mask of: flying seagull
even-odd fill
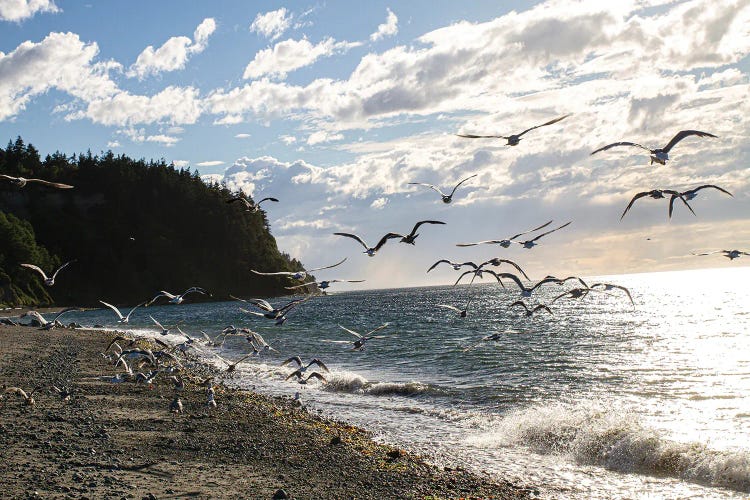
[[[229,204],[240,201],[245,205],[246,211],[254,213],[259,211],[261,202],[268,201],[279,202],[279,200],[275,198],[271,197],[267,197],[262,199],[256,203],[240,195],[236,197],[230,199],[225,202]]]
[[[166,297],[169,299],[169,303],[174,304],[181,304],[184,300],[185,296],[191,293],[200,293],[206,295],[210,297],[211,295],[209,292],[202,288],[198,287],[191,287],[181,294],[179,295],[175,295],[169,292],[163,290],[153,298],[144,305],[147,307],[149,306],[161,297]]]
[[[287,381],[292,378],[296,376],[298,379],[298,383],[303,384],[307,384],[311,378],[315,378],[319,380],[324,383],[328,380],[321,374],[317,372],[312,372],[305,378],[300,371],[301,370],[296,370],[286,377]]]
[[[119,319],[118,318],[119,323],[125,324],[129,322],[129,319],[131,315],[137,308],[146,304],[145,302],[140,303],[131,309],[125,317],[117,307],[111,304],[105,302],[99,299],[99,302],[113,310],[115,312]]]
[[[466,247],[478,245],[483,244],[498,244],[504,248],[508,248],[515,239],[521,236],[541,229],[547,226],[553,222],[552,219],[546,223],[533,229],[528,230],[517,234],[506,239],[496,240],[488,240],[472,243],[460,243],[455,246],[462,247]]]
[[[416,223],[411,231],[408,235],[403,235],[395,233],[388,233],[396,235],[393,237],[401,237],[400,242],[409,244],[414,245],[416,238],[420,235],[416,232],[420,226],[424,224],[445,224],[445,222],[438,221],[432,220],[424,220]]]
[[[41,314],[36,311],[29,311],[25,313],[20,316],[21,318],[25,317],[30,316],[34,318],[40,323],[40,327],[46,330],[50,330],[54,328],[58,325],[58,319],[64,314],[71,311],[80,311],[80,308],[72,307],[68,307],[57,313],[55,317],[51,321],[47,321]]]
[[[441,263],[446,263],[453,267],[454,270],[460,270],[463,266],[471,267],[475,270],[479,267],[474,262],[466,261],[468,262],[459,263],[453,262],[446,259],[441,259],[434,263],[427,271],[427,274]]]
[[[466,347],[461,350],[464,352],[466,352],[475,348],[484,342],[489,341],[497,341],[505,337],[510,334],[522,334],[526,332],[523,332],[512,330],[505,330],[507,331],[493,333],[484,337],[477,342]]]
[[[544,310],[550,314],[553,314],[551,310],[548,306],[543,304],[539,304],[530,309],[524,301],[518,300],[511,304],[510,307],[511,308],[518,306],[524,307],[526,317],[531,317],[535,313],[540,310]]]
[[[51,277],[48,277],[42,269],[35,265],[31,264],[22,263],[21,266],[37,271],[42,277],[46,286],[54,286],[56,277],[59,272],[70,264],[77,261],[76,260],[72,260],[67,262],[61,266],[55,271]]]
[[[573,221],[570,221],[556,228],[543,233],[538,235],[531,240],[521,241],[514,241],[522,246],[523,248],[530,249],[537,245],[536,241],[545,236],[552,233],[557,231],[569,225]]]
[[[665,195],[670,195],[673,197],[670,201],[669,215],[671,219],[672,207],[674,198],[680,198],[683,202],[695,216],[695,213],[684,197],[678,191],[665,189],[653,189],[655,190],[640,192],[633,196],[633,197],[622,214],[620,220],[622,220],[626,214],[638,199],[648,196],[654,199],[664,199]]]
[[[604,151],[614,147],[623,146],[634,146],[649,151],[650,155],[650,164],[657,163],[665,165],[669,158],[668,153],[676,144],[686,137],[694,135],[700,137],[710,137],[714,138],[718,137],[710,133],[694,130],[684,130],[677,133],[669,142],[665,147],[661,148],[651,149],[645,146],[631,142],[618,142],[607,145],[592,152],[591,156],[601,151]]]
[[[732,197],[734,196],[728,191],[718,186],[714,185],[706,184],[708,185],[702,185],[693,189],[682,192],[678,194],[672,194],[670,198],[669,207],[669,217],[671,217],[673,210],[673,206],[675,199],[680,198],[687,204],[687,201],[693,200],[697,195],[698,191],[707,188],[711,188],[716,189]]]
[[[346,257],[340,261],[334,264],[327,266],[312,269],[308,270],[289,272],[290,271],[272,272],[261,272],[251,269],[250,271],[258,275],[271,276],[276,275],[283,276],[287,276],[292,279],[301,281],[305,279],[311,273],[316,271],[328,269],[336,267],[341,264],[347,260]]]
[[[398,238],[402,236],[394,233],[388,233],[382,237],[378,243],[373,247],[369,247],[367,243],[358,236],[350,233],[336,232],[334,235],[344,236],[355,240],[359,242],[365,249],[364,253],[371,257],[373,257],[378,250],[390,239]]]
[[[463,318],[467,317],[468,310],[471,300],[470,300],[464,309],[460,309],[457,307],[451,305],[445,304],[438,304],[437,307],[441,307],[447,309],[457,312],[459,317]]]
[[[441,189],[431,184],[415,182],[409,182],[408,185],[420,185],[428,187],[436,191],[442,198],[443,203],[450,204],[453,196],[459,186],[468,180],[472,178],[477,176],[479,174],[474,174],[462,180],[457,184],[455,186],[449,195],[447,195],[440,190]]]
[[[635,308],[635,305],[629,289],[623,286],[609,283],[594,283],[588,288],[595,289],[600,288],[606,291],[610,291],[614,289],[618,289],[624,291],[628,297],[632,304]]]
[[[340,325],[339,327],[358,338],[353,342],[348,341],[330,340],[323,340],[326,342],[348,344],[352,345],[352,350],[363,350],[366,342],[372,339],[381,338],[386,338],[389,336],[373,335],[372,334],[385,328],[390,324],[386,323],[362,335],[354,331]]]
[[[315,282],[310,282],[288,287],[285,287],[285,289],[292,290],[304,287],[312,286],[322,290],[329,288],[332,283],[342,282],[353,283],[363,282],[367,280],[352,280],[336,279],[331,280],[326,280]]]
[[[17,187],[22,188],[28,183],[37,183],[48,186],[60,189],[70,189],[74,187],[74,186],[66,184],[52,182],[40,179],[33,179],[35,178],[28,179],[21,177],[14,177],[6,175],[0,174],[0,179],[4,179],[9,181]]]
[[[741,251],[736,249],[734,250],[719,250],[710,252],[695,254],[692,255],[702,256],[715,254],[720,253],[731,260],[738,258],[743,255],[750,256],[750,252]]]
[[[568,114],[539,125],[529,128],[518,134],[514,134],[509,136],[497,135],[484,135],[462,134],[456,134],[460,137],[467,138],[501,138],[508,140],[506,145],[513,146],[518,145],[523,135],[532,130],[545,126],[551,125],[560,121],[570,116],[570,114]]]

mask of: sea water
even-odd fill
[[[484,284],[339,293],[313,298],[293,310],[284,326],[239,311],[238,302],[154,306],[134,312],[130,325],[120,326],[109,309],[67,314],[64,320],[155,334],[149,313],[166,326],[181,321],[182,329],[197,338],[201,329],[213,336],[228,325],[247,327],[261,334],[275,350],[241,363],[226,383],[268,394],[291,397],[298,392],[305,406],[313,411],[367,428],[380,440],[404,447],[441,466],[461,466],[496,479],[507,479],[538,488],[540,498],[747,498],[750,484],[750,268],[672,272],[588,278],[589,284],[603,280],[630,288],[635,304],[620,290],[592,293],[579,300],[562,298],[552,304],[553,316],[541,311],[530,318],[508,305],[521,297],[514,285]],[[315,356],[325,363],[332,373],[321,372],[328,383],[284,381],[293,368],[280,363],[296,354],[306,362]],[[231,336],[221,348],[200,347],[196,354],[219,367],[227,366],[217,356],[233,360],[250,350],[246,339]],[[357,340],[340,325],[363,334],[385,323],[389,324],[359,352],[334,341]],[[547,303],[575,284],[549,284],[534,293],[527,303]],[[449,304],[462,308],[471,300],[466,319],[437,304]],[[493,333],[502,333],[497,340],[480,341]],[[281,297],[270,302],[281,305],[289,300]],[[181,337],[170,335],[165,338],[178,342]]]

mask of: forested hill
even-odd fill
[[[179,169],[162,161],[136,160],[109,152],[97,157],[90,153],[71,156],[56,153],[41,159],[38,151],[19,138],[0,151],[0,174],[42,179],[74,185],[73,189],[58,189],[30,183],[20,188],[0,178],[0,304],[100,305],[98,299],[117,304],[134,304],[151,297],[160,290],[179,293],[194,285],[209,290],[217,300],[230,295],[277,295],[285,293],[283,278],[253,276],[248,270],[301,270],[300,263],[279,252],[263,211],[252,213],[245,211],[241,203],[226,203],[234,194],[222,186],[205,184],[196,172]],[[36,271],[20,267],[20,263],[34,263],[50,275],[60,264],[75,259],[74,263],[60,272],[54,286],[46,288]],[[203,299],[202,295],[191,295],[191,299]]]

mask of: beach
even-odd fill
[[[29,393],[35,386],[34,405],[27,405],[22,398],[7,392],[0,403],[0,484],[4,497],[86,498],[483,498],[512,499],[533,497],[532,489],[476,475],[461,468],[441,468],[394,447],[376,443],[366,430],[311,414],[292,398],[277,398],[216,386],[217,408],[207,407],[205,389],[190,382],[181,394],[183,413],[171,413],[169,407],[175,392],[167,374],[158,376],[154,384],[112,383],[101,378],[116,372],[101,354],[116,334],[92,330],[55,329],[47,331],[21,326],[0,326],[0,384],[3,388],[20,387]],[[67,402],[50,388],[54,385],[72,392]]]

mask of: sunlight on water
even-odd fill
[[[543,314],[528,318],[507,306],[519,298],[516,289],[503,289],[496,284],[355,292],[316,298],[298,309],[283,327],[275,327],[239,312],[236,303],[152,307],[149,311],[165,325],[184,320],[185,329],[196,337],[200,328],[214,333],[229,324],[248,326],[261,333],[279,352],[241,366],[229,383],[284,397],[299,391],[309,408],[367,427],[383,440],[396,443],[445,464],[462,465],[506,479],[514,479],[538,487],[545,498],[741,498],[750,491],[750,289],[750,268],[739,268],[644,274],[586,279],[590,284],[600,280],[627,286],[632,292],[635,308],[621,291],[593,293],[581,300],[559,300],[553,304],[554,316]],[[283,382],[290,369],[278,365],[295,353],[305,358],[319,357],[332,369],[327,385]],[[372,340],[364,351],[356,352],[321,340],[353,340],[338,324],[364,333],[388,321],[387,338]],[[91,311],[69,316],[84,324],[113,325],[111,311]],[[236,336],[217,352],[234,360],[247,350],[245,339]],[[526,301],[546,303],[570,288],[552,284]],[[463,304],[474,296],[469,316],[463,319],[436,304]],[[138,331],[152,331],[146,315],[131,320]],[[485,336],[511,329],[519,333],[502,335],[495,341],[479,342]],[[207,347],[201,356],[220,367],[224,365]]]

